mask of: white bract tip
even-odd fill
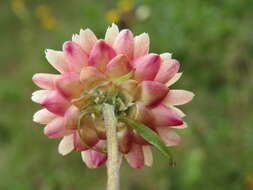
[[[167,87],[169,87],[177,82],[181,77],[183,73],[184,72],[179,72],[181,73],[176,73],[166,84]]]
[[[153,156],[152,151],[150,147],[151,146],[143,146],[144,161],[144,164],[147,166],[151,167],[153,164]]]
[[[167,52],[167,53],[160,54],[160,59],[161,57],[162,62],[167,62],[172,58],[172,54]]]
[[[32,95],[31,100],[36,103],[39,103],[39,105],[42,101],[50,91],[48,90],[39,90],[32,93]]]
[[[64,136],[61,141],[58,147],[58,152],[62,155],[64,156],[65,155],[69,154],[74,148],[73,139],[73,135],[68,135],[70,136]]]
[[[51,121],[57,116],[55,115],[47,110],[48,109],[42,109],[38,111],[33,115],[33,121],[37,123],[43,124],[47,124]]]
[[[108,44],[113,45],[115,40],[119,33],[119,29],[117,25],[113,23],[111,27],[108,27],[108,28],[105,35],[105,40]]]

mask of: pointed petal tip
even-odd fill
[[[169,108],[170,108],[176,112],[181,118],[185,117],[186,115],[182,110],[174,106],[169,106]]]
[[[165,62],[169,61],[172,57],[172,53],[169,53],[168,52],[160,54],[160,56],[163,62]]]
[[[50,49],[46,49],[45,52],[45,56],[47,60],[55,69],[61,73],[63,73],[68,72],[69,68],[68,69],[68,65],[65,59],[62,51],[58,51]]]
[[[186,90],[170,90],[166,97],[164,98],[163,102],[166,106],[181,105],[185,104],[191,101],[195,95],[194,93]]]
[[[64,156],[68,154],[74,149],[73,140],[73,135],[68,135],[70,136],[64,136],[60,142],[58,146],[58,150],[59,154],[62,154],[60,155]]]
[[[87,28],[85,29],[81,29],[80,32],[80,44],[79,44],[83,49],[85,52],[90,53],[91,50],[95,43],[96,43],[97,39],[96,35],[95,35],[91,29]]]
[[[49,93],[51,91],[47,90],[38,90],[32,93],[32,95],[31,100],[36,103],[41,104],[46,97]]]
[[[181,73],[176,73],[166,84],[167,87],[169,87],[176,83],[181,77],[183,73],[184,72],[179,72]]]
[[[108,44],[113,45],[115,40],[117,37],[119,33],[119,30],[117,25],[113,23],[112,24],[112,25],[108,27],[105,35],[105,39]]]
[[[53,120],[56,116],[57,115],[55,115],[47,110],[48,109],[41,109],[34,113],[33,117],[33,121],[37,123],[43,124],[47,124]]]
[[[159,82],[166,83],[172,78],[173,78],[178,71],[180,67],[180,63],[177,60],[171,59],[167,62],[162,62],[158,72],[154,80]]]
[[[174,126],[178,126],[183,124],[183,120],[182,119],[178,113],[172,109],[165,106],[161,104],[152,109],[152,111],[154,118],[154,126],[161,127]]]
[[[53,74],[41,73],[37,73],[33,75],[32,80],[34,84],[43,89],[51,90],[54,89],[54,83],[55,79],[60,75]]]
[[[139,58],[137,57],[143,56],[147,54],[149,50],[150,41],[149,36],[147,33],[143,33],[139,35],[134,38],[134,58]]]
[[[185,122],[182,123],[184,124],[177,126],[171,126],[171,128],[178,129],[184,129],[188,127],[188,124]]]

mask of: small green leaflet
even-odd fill
[[[137,121],[123,117],[121,120],[137,131],[141,136],[151,144],[154,146],[164,154],[170,161],[170,165],[173,166],[175,165],[172,154],[169,149],[155,132],[153,132],[150,128],[143,124]]]
[[[116,79],[115,80],[114,82],[116,83],[120,83],[130,79],[133,75],[133,72],[132,71]]]

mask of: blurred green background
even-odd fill
[[[136,35],[147,31],[151,38],[151,51],[159,53],[166,52],[174,52],[174,57],[182,63],[181,70],[184,74],[181,80],[174,87],[194,91],[196,95],[192,102],[182,107],[187,114],[186,120],[190,126],[186,129],[179,131],[183,139],[183,143],[173,149],[176,157],[177,164],[176,168],[170,168],[166,159],[159,152],[155,151],[154,167],[137,170],[132,169],[124,162],[122,167],[121,190],[241,190],[253,189],[253,47],[253,0],[190,0],[182,0],[178,1],[168,0],[121,0],[117,1],[81,0],[66,1],[54,0],[1,0],[0,5],[0,40],[1,44],[0,59],[0,103],[1,107],[0,120],[0,190],[78,190],[85,189],[92,190],[105,189],[106,179],[106,171],[104,167],[94,170],[87,169],[81,160],[79,152],[62,157],[57,152],[58,139],[52,140],[42,135],[42,127],[32,122],[32,115],[40,107],[30,101],[31,93],[37,89],[31,80],[33,74],[39,72],[55,72],[46,61],[44,54],[45,48],[60,49],[63,42],[70,39],[73,33],[77,33],[81,27],[90,27],[99,37],[103,38],[107,26],[112,22],[118,23],[122,28],[129,27]]]

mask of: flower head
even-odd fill
[[[134,37],[132,32],[126,29],[119,31],[117,26],[114,24],[106,30],[105,39],[98,39],[90,29],[81,30],[79,34],[73,34],[72,41],[64,42],[62,51],[46,50],[46,57],[48,61],[60,74],[47,74],[41,73],[33,75],[33,82],[39,87],[43,89],[34,92],[32,96],[32,100],[40,104],[43,108],[34,114],[34,121],[46,125],[44,129],[44,134],[50,138],[62,138],[58,148],[60,154],[65,155],[74,150],[81,152],[82,158],[88,167],[95,168],[105,163],[107,158],[106,149],[106,136],[103,117],[101,108],[104,103],[109,103],[115,106],[115,113],[117,118],[126,117],[141,122],[158,134],[167,146],[174,146],[180,143],[180,138],[172,128],[183,128],[186,126],[182,118],[186,115],[174,106],[184,104],[190,101],[193,97],[193,93],[183,90],[173,90],[170,88],[180,77],[182,73],[178,73],[180,63],[176,60],[171,58],[171,54],[165,53],[160,55],[149,52],[149,37],[147,33]],[[140,168],[145,164],[152,165],[152,153],[150,149],[151,145],[139,134],[125,123],[118,119],[117,130],[119,150],[133,168]]]

